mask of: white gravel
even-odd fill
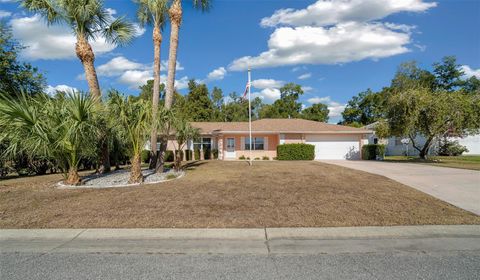
[[[141,171],[144,176],[144,182],[141,184],[128,184],[128,180],[130,176],[130,170],[123,170],[113,171],[109,173],[105,174],[95,174],[87,176],[82,177],[83,185],[77,186],[70,185],[66,185],[62,182],[60,182],[56,185],[60,188],[104,188],[125,187],[134,186],[164,182],[179,178],[184,175],[184,171],[175,172],[173,169],[159,174],[155,174],[153,170],[145,169]],[[176,176],[173,178],[166,178],[170,176]]]

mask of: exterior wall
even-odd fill
[[[264,150],[252,150],[251,152],[252,158],[262,158],[263,156],[267,156],[271,159],[276,157],[276,149],[279,142],[279,135],[273,134],[252,134],[252,138],[257,137],[268,137],[267,144]],[[235,158],[230,159],[239,159],[242,155],[245,157],[250,157],[250,151],[244,147],[242,147],[242,137],[247,138],[250,136],[247,134],[236,134],[232,135],[225,134],[221,138],[222,146],[222,157],[218,157],[222,159],[229,160],[225,156],[226,148],[227,138],[235,138],[235,152],[236,150]]]
[[[300,143],[305,143],[305,138],[304,134],[303,134],[297,133],[299,134],[283,134],[283,140],[284,140],[282,144]]]

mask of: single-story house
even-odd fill
[[[249,150],[249,122],[191,122],[192,126],[199,129],[201,137],[194,141],[189,141],[184,149],[197,149],[201,150],[212,149],[218,149],[218,158],[222,160],[233,160],[241,157],[260,158],[266,156],[273,160],[277,155],[277,145],[289,143],[307,143],[315,146],[315,159],[361,159],[361,145],[368,143],[368,135],[373,134],[371,130],[300,119],[263,119],[252,121],[252,151]],[[175,140],[169,140],[167,149],[172,150],[176,149]]]
[[[365,129],[373,131],[373,133],[368,135],[368,144],[382,144],[386,145],[385,155],[390,156],[401,156],[405,155],[412,156],[419,156],[419,151],[414,148],[412,143],[405,137],[400,137],[394,136],[384,139],[378,137],[375,133],[375,127],[377,123],[376,122],[364,127]],[[453,141],[458,141],[459,144],[465,146],[469,151],[462,154],[467,155],[480,155],[480,134],[475,135],[470,135],[463,137],[448,137],[448,140]],[[429,150],[429,155],[437,155],[440,146],[439,139],[436,139]],[[418,146],[422,147],[426,141],[425,137],[419,134],[416,134],[415,141]]]

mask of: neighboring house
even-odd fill
[[[277,155],[276,150],[278,145],[289,143],[305,143],[315,145],[315,159],[361,159],[361,146],[368,142],[367,137],[372,131],[365,129],[325,123],[301,119],[260,119],[252,122],[252,150],[250,155],[249,146],[249,122],[191,122],[192,126],[200,130],[201,137],[195,141],[189,141],[185,148],[190,150],[197,149],[202,150],[215,149],[219,151],[218,158],[223,160],[236,159],[242,157],[261,158],[266,156],[273,160]],[[169,140],[167,149],[174,150],[176,140]]]
[[[385,154],[388,156],[401,156],[399,155],[418,156],[420,152],[414,148],[411,142],[407,144],[401,140],[407,137],[399,137],[393,136],[386,139],[380,138],[376,135],[375,136],[375,127],[377,123],[376,122],[371,124],[364,127],[366,129],[374,131],[372,134],[368,135],[368,144],[386,144],[386,149]],[[448,137],[449,140],[454,141],[458,141],[460,145],[465,146],[469,151],[462,154],[465,155],[480,155],[480,134],[479,134],[462,137]],[[432,145],[429,151],[429,155],[437,155],[439,147],[439,143],[438,138]],[[415,138],[416,145],[422,148],[426,140],[424,136],[417,134]]]

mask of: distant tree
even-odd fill
[[[383,113],[383,104],[385,92],[374,93],[370,88],[368,90],[360,93],[356,96],[352,97],[352,99],[348,101],[347,105],[342,113],[343,121],[342,123],[346,125],[355,123],[365,125],[372,123],[378,120],[382,117]]]
[[[435,75],[426,70],[422,69],[418,67],[417,62],[414,61],[404,62],[405,63],[400,64],[394,77],[391,82],[390,88],[395,88],[396,90],[407,89],[416,86],[421,86],[434,91],[437,87],[437,83]]]
[[[212,90],[211,94],[211,98],[213,105],[213,112],[212,121],[221,121],[224,119],[222,110],[224,106],[224,100],[223,93],[221,89],[215,86]]]
[[[154,80],[152,79],[153,80],[148,80],[147,83],[139,87],[140,91],[140,92],[137,98],[142,99],[147,101],[152,100],[152,96],[154,84]],[[158,88],[160,100],[159,101],[161,104],[164,100],[165,90],[165,86],[162,82],[162,84],[159,84],[159,88]]]
[[[14,39],[10,27],[4,22],[0,21],[0,92],[13,96],[19,95],[22,92],[29,95],[32,95],[43,92],[45,85],[45,78],[39,73],[37,68],[28,63],[18,61],[18,54],[24,47]]]
[[[412,87],[412,88],[394,92],[390,95],[385,105],[386,117],[385,121],[380,122],[382,126],[387,126],[381,129],[379,135],[381,137],[392,136],[409,137],[414,148],[419,151],[420,158],[426,159],[430,148],[436,138],[449,134],[463,135],[470,133],[477,133],[480,127],[480,95],[474,95],[465,93],[461,91],[433,91],[422,86]],[[416,138],[417,134],[424,136],[426,140],[423,146],[416,142]]]
[[[463,90],[467,91],[465,92],[480,94],[480,81],[477,77],[473,76],[466,80],[463,86]]]
[[[438,90],[453,91],[464,85],[464,81],[461,79],[464,73],[461,69],[459,64],[457,64],[456,57],[452,56],[445,56],[440,63],[433,63],[433,72],[436,78],[436,85]]]
[[[208,121],[212,118],[213,110],[213,103],[210,96],[207,86],[204,84],[197,84],[194,79],[190,80],[188,85],[189,91],[186,97],[186,105],[184,109],[185,115],[189,120],[194,121]]]
[[[260,118],[296,118],[300,117],[300,115],[302,104],[298,100],[300,96],[304,93],[300,85],[292,83],[288,83],[283,86],[280,90],[280,99],[276,100],[273,104],[263,106],[259,113]]]
[[[328,122],[329,116],[328,117],[329,111],[328,106],[324,104],[320,103],[316,103],[318,104],[313,104],[313,105],[302,110],[301,114],[301,118],[304,119],[316,121],[321,122]]]

